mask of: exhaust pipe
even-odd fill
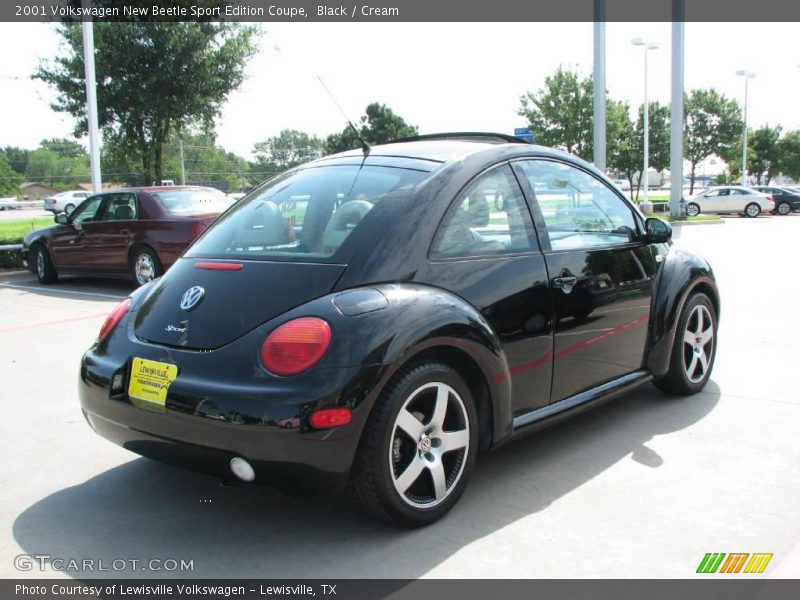
[[[243,458],[239,457],[235,457],[230,460],[230,467],[233,474],[239,479],[246,482],[252,482],[255,478],[255,471],[249,462]]]

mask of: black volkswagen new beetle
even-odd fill
[[[649,382],[672,394],[694,394],[707,383],[715,357],[719,299],[712,270],[704,259],[671,246],[669,224],[643,217],[602,173],[577,158],[498,134],[452,134],[420,137],[326,157],[274,177],[225,213],[163,277],[137,290],[112,312],[80,366],[80,398],[85,417],[97,433],[139,454],[219,476],[281,487],[333,491],[348,488],[367,511],[405,526],[425,525],[445,515],[464,491],[479,453]]]

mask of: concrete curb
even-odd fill
[[[670,224],[673,228],[677,226],[681,227],[684,226],[716,225],[725,224],[725,219],[715,219],[713,220],[689,221],[680,221],[670,222]]]

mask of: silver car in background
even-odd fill
[[[44,209],[55,214],[63,212],[69,214],[85,199],[93,193],[83,190],[73,190],[59,193],[44,200]]]
[[[692,217],[702,213],[742,214],[752,218],[756,217],[763,212],[772,212],[776,206],[773,201],[768,195],[743,186],[716,186],[708,189],[688,200],[687,207],[687,214]]]

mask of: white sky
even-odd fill
[[[513,133],[513,128],[526,125],[516,114],[521,93],[538,89],[559,64],[574,67],[588,75],[592,69],[592,23],[435,24],[431,23],[265,23],[259,52],[247,67],[248,79],[228,100],[217,128],[219,145],[250,158],[253,144],[290,127],[323,136],[343,128],[343,119],[316,79],[320,74],[352,120],[356,121],[370,101],[384,102],[423,133],[465,130]],[[758,73],[749,86],[748,123],[752,126],[782,124],[785,129],[800,129],[800,23],[748,24],[716,24],[687,23],[686,32],[685,88],[710,87],[743,101],[743,80],[735,76],[736,69],[747,69]],[[74,120],[49,108],[54,93],[40,82],[27,79],[41,59],[58,53],[59,39],[52,24],[0,24],[0,146],[36,147],[42,138],[70,136]],[[631,38],[640,37],[660,43],[662,48],[650,52],[649,98],[669,102],[671,23],[609,23],[606,29],[607,51],[607,86],[612,97],[639,106],[644,96],[643,49],[631,45]]]

